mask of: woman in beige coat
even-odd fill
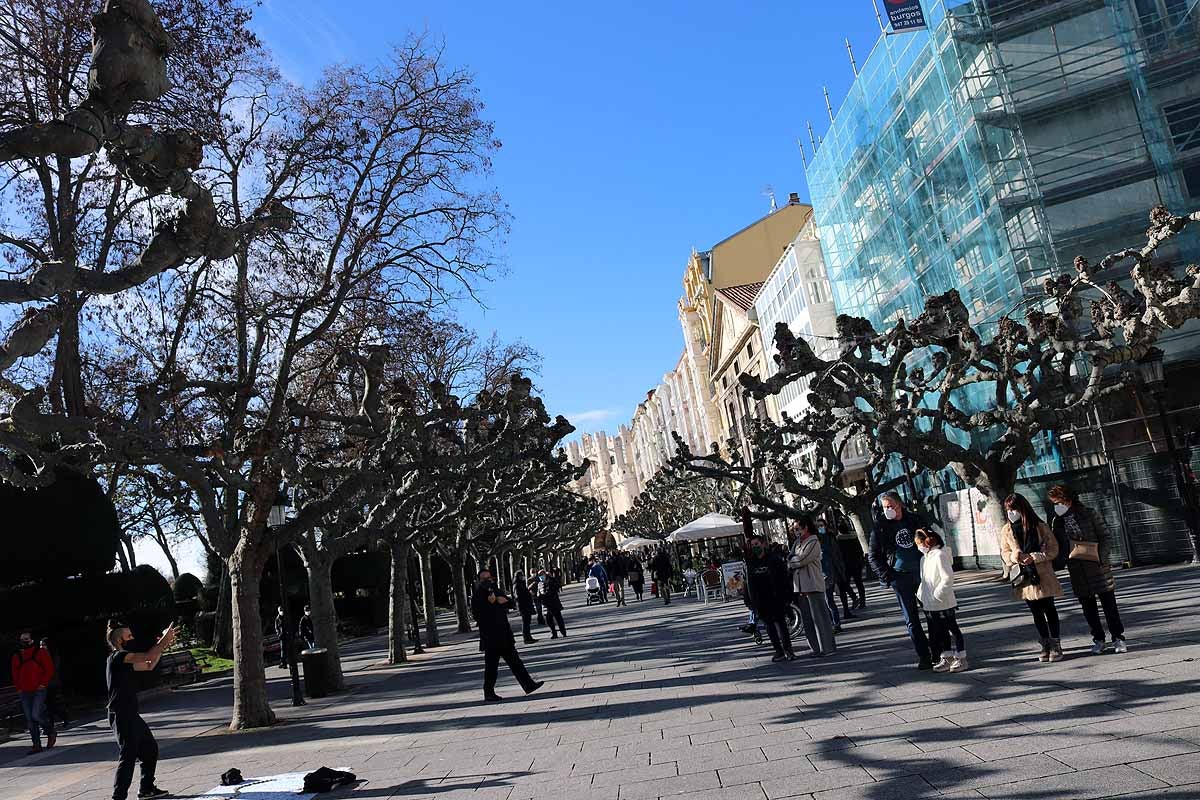
[[[1001,556],[1010,579],[1023,570],[1029,577],[1024,584],[1013,590],[1014,598],[1025,601],[1030,610],[1041,641],[1040,662],[1060,662],[1063,657],[1060,638],[1060,622],[1054,599],[1063,597],[1063,589],[1053,569],[1053,561],[1058,553],[1058,544],[1049,526],[1039,517],[1026,498],[1019,494],[1012,494],[1003,503],[1009,521],[1002,530],[1000,536]],[[1030,566],[1036,576],[1035,581],[1030,574]]]
[[[788,562],[796,598],[806,636],[814,656],[825,656],[837,651],[830,610],[826,599],[825,578],[821,565],[821,546],[817,533],[817,525],[810,516],[803,516],[793,527],[791,532],[796,536]]]

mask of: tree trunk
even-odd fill
[[[408,562],[412,546],[407,542],[402,543],[392,542],[390,549],[391,558],[389,623],[388,636],[388,663],[393,664],[405,663],[408,659],[405,648],[408,626]]]
[[[234,703],[230,729],[235,730],[268,726],[275,722],[275,716],[268,702],[263,654],[263,638],[260,599],[260,583],[265,559],[258,546],[249,545],[242,539],[230,558],[228,567],[233,600]]]
[[[873,524],[869,505],[863,508],[846,508],[844,511],[859,541],[864,553],[869,552],[870,542],[869,543],[870,533]]]
[[[234,651],[233,618],[232,598],[233,592],[228,565],[223,562],[214,625],[214,635],[213,648],[216,653],[224,658],[232,658]]]
[[[342,691],[345,687],[344,675],[341,666],[337,630],[337,619],[331,573],[332,566],[335,559],[328,552],[318,551],[305,554],[309,587],[309,604],[311,609],[314,629],[314,636],[317,647],[326,649],[331,670],[331,688],[335,691]]]
[[[433,569],[431,554],[428,550],[419,551],[420,568],[425,619],[426,635],[426,647],[435,647],[440,645],[440,641],[436,617],[436,600],[434,594]]]
[[[121,572],[129,572],[132,568],[131,562],[132,556],[132,546],[128,534],[122,534],[120,544],[116,549],[116,553],[120,567]]]
[[[462,633],[469,633],[471,629],[468,610],[468,593],[465,582],[466,578],[466,552],[460,552],[455,560],[451,564],[452,574],[451,579],[454,593],[457,619],[457,632]]]

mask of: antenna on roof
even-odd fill
[[[813,128],[811,121],[807,121],[806,123],[811,142],[814,150],[814,156],[818,148],[818,143],[814,133]]]
[[[773,213],[777,210],[777,204],[774,190],[772,185],[766,185],[763,189],[763,195],[769,198],[770,206],[770,212]]]
[[[802,162],[805,166],[807,165],[806,152],[801,139],[797,136],[796,142],[800,152],[802,158]]]
[[[858,76],[858,69],[850,41],[847,36],[845,39],[845,44],[849,57],[853,72],[856,77]]]
[[[831,124],[834,120],[834,116],[832,108],[829,94],[827,86],[823,86],[823,91],[828,114],[831,122]]]
[[[875,15],[880,28],[881,32],[886,34],[887,30],[881,14],[875,0],[872,0],[872,4]]]

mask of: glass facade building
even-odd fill
[[[870,319],[878,328],[920,313],[926,297],[957,288],[976,323],[986,328],[1005,315],[1017,316],[1042,297],[1041,282],[1047,275],[1069,270],[1078,253],[1096,261],[1109,252],[1139,242],[1150,206],[1161,201],[1178,213],[1200,207],[1200,51],[1195,0],[924,0],[928,30],[880,37],[806,168],[814,212],[838,311]],[[1197,236],[1191,233],[1159,254],[1171,260],[1200,261]],[[1190,331],[1171,335],[1163,345],[1174,359],[1196,354],[1196,338]],[[1058,466],[1051,442],[1030,468],[1041,472]]]

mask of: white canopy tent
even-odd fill
[[[625,539],[618,543],[618,548],[622,550],[631,550],[649,547],[656,547],[662,544],[662,540],[656,540],[638,536],[634,536]]]
[[[741,522],[735,518],[715,512],[711,512],[681,527],[670,534],[667,538],[667,542],[684,542],[733,537],[743,535],[744,530]]]

